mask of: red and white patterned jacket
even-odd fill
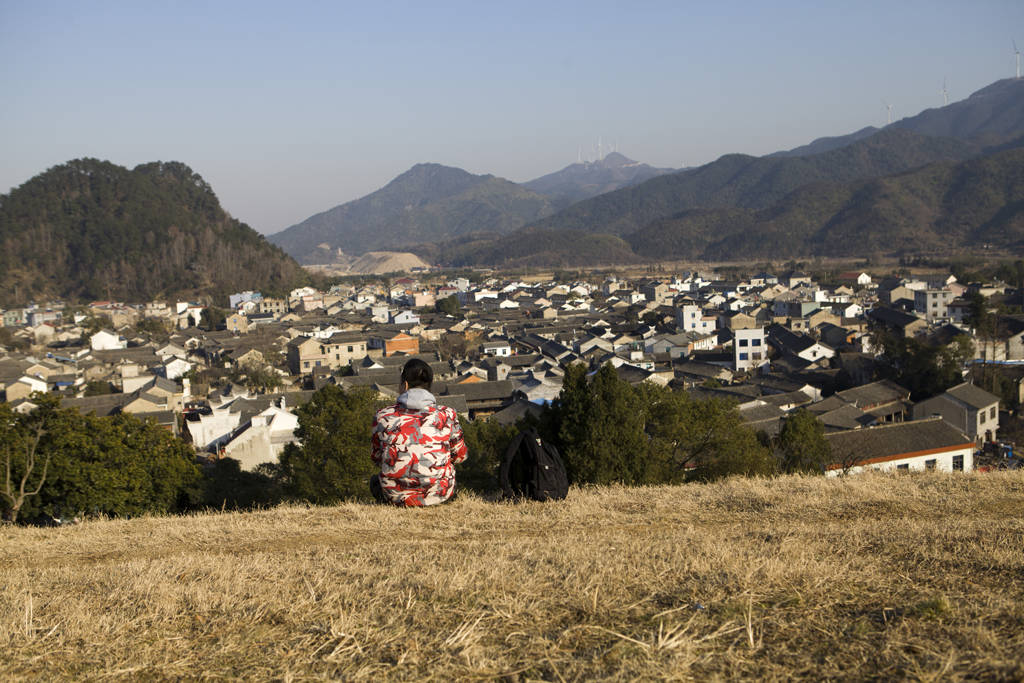
[[[372,434],[372,460],[381,467],[380,483],[384,494],[392,503],[407,506],[423,506],[439,504],[449,499],[455,491],[455,478],[454,465],[465,460],[467,452],[458,418],[454,409],[444,406],[437,406],[433,395],[425,389],[413,388],[398,397],[398,402],[377,412],[374,420]]]

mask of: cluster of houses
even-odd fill
[[[187,440],[206,458],[232,457],[248,470],[275,459],[293,439],[297,421],[293,410],[325,384],[369,388],[385,399],[397,396],[400,367],[412,356],[429,361],[435,372],[434,395],[468,419],[488,419],[510,424],[558,396],[567,365],[581,362],[594,370],[609,362],[628,383],[652,382],[690,392],[696,399],[727,398],[737,402],[742,419],[753,428],[774,435],[789,412],[806,408],[823,423],[835,457],[829,473],[876,469],[971,470],[978,446],[999,437],[1000,399],[968,382],[914,405],[903,386],[876,380],[872,329],[881,326],[898,335],[928,337],[938,344],[962,333],[974,337],[976,358],[1004,363],[1024,360],[1024,317],[1004,316],[996,333],[979,338],[968,325],[971,307],[965,296],[996,297],[1013,293],[1002,284],[962,285],[951,277],[874,279],[865,272],[847,273],[825,287],[802,272],[731,279],[695,272],[663,278],[621,279],[612,274],[591,280],[530,282],[489,276],[433,281],[406,278],[362,286],[338,285],[323,293],[307,286],[275,299],[250,291],[233,294],[222,329],[200,330],[204,307],[190,302],[130,304],[100,301],[74,310],[56,303],[3,312],[11,344],[0,356],[0,389],[17,410],[32,410],[34,392],[58,392],[64,404],[98,416],[126,412],[149,416]],[[246,381],[257,374],[264,378],[257,386]]]

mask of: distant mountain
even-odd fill
[[[634,161],[617,152],[613,152],[598,161],[573,163],[561,170],[524,183],[523,187],[549,197],[557,208],[563,208],[573,203],[622,188],[631,186],[675,170],[655,167]]]
[[[482,230],[505,233],[553,212],[552,202],[548,198],[509,181],[490,175],[473,175],[463,170],[436,164],[418,164],[377,191],[314,216],[268,238],[303,263],[322,263],[336,250],[357,254],[372,250],[402,250],[413,244],[451,239],[470,232]]]
[[[995,147],[1015,140],[1024,134],[1024,79],[1003,79],[977,91],[965,99],[937,108],[930,108],[914,116],[905,118],[888,125],[886,129],[898,128],[933,137],[945,137],[968,141],[987,147]],[[877,133],[880,129],[869,126],[848,135],[820,138],[808,144],[790,150],[773,153],[768,157],[793,156],[806,156],[840,148]]]
[[[939,162],[957,162],[1024,145],[1024,79],[995,82],[962,101],[898,121],[879,131],[869,127],[848,135],[819,139],[795,149],[762,158],[732,153],[698,168],[667,173],[613,153],[598,163],[577,164],[519,186],[492,176],[479,176],[434,164],[418,165],[377,192],[313,217],[270,238],[305,263],[329,261],[339,249],[356,254],[371,249],[408,249],[430,260],[466,263],[514,259],[524,263],[533,259],[561,262],[608,250],[616,258],[630,258],[624,244],[604,238],[580,242],[582,234],[624,237],[679,219],[681,215],[704,216],[713,224],[720,209],[732,211],[737,218],[775,207],[800,188],[842,186],[901,173]],[[626,186],[586,198],[623,182]],[[560,246],[558,235],[563,234],[567,246]]]
[[[186,165],[176,162],[153,162],[129,169],[104,161],[81,158],[49,169],[0,198],[0,305],[15,305],[47,297],[144,301],[156,297],[193,297],[209,295],[221,303],[229,293],[249,289],[282,292],[307,279],[298,264],[252,229],[227,215],[209,185]]]
[[[822,182],[805,185],[763,209],[742,208],[690,209],[668,218],[656,220],[622,238],[608,234],[529,227],[503,237],[439,246],[434,260],[456,266],[487,265],[510,266],[575,266],[694,259],[712,260],[937,253],[950,254],[964,248],[993,247],[1024,255],[1024,149],[1014,149],[957,163],[939,162],[899,174],[844,183]]]
[[[506,235],[481,234],[469,235],[456,241],[439,244],[426,244],[415,247],[411,250],[431,262],[457,267],[483,265],[495,265],[505,267],[539,266],[546,267],[563,267],[596,266],[640,262],[639,258],[624,239],[611,235],[568,230],[549,230],[534,228],[525,228]]]
[[[897,175],[845,184],[814,184],[799,189],[772,206],[761,210],[743,209],[691,210],[651,224],[626,238],[638,255],[646,259],[699,258],[705,259],[816,256],[860,256],[881,253],[950,253],[957,249],[986,245],[1024,254],[1024,150],[1016,149],[959,163],[938,163]]]
[[[880,130],[872,126],[868,126],[848,135],[818,138],[810,143],[785,151],[780,151],[765,156],[769,157],[783,157],[806,156],[814,155],[841,148],[875,134]]]
[[[915,116],[899,120],[887,127],[910,130],[923,135],[948,137],[971,141],[987,146],[998,145],[1024,136],[1024,79],[1003,79],[977,91],[967,98],[939,108],[928,109]]]
[[[636,231],[652,222],[687,210],[701,208],[761,208],[769,206],[799,187],[814,182],[845,182],[891,174],[938,161],[963,160],[978,153],[977,146],[958,140],[926,137],[906,130],[893,129],[884,131],[844,147],[813,156],[799,157],[754,157],[737,154],[726,155],[716,161],[697,168],[660,176],[641,184],[584,200],[531,226],[547,230],[572,230],[623,235]]]

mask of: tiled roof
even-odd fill
[[[909,391],[901,386],[889,380],[883,380],[842,391],[836,393],[838,397],[864,410],[869,410],[873,407],[884,404],[907,399],[909,395]]]
[[[825,434],[831,447],[834,462],[841,463],[852,454],[862,463],[878,462],[932,452],[936,453],[974,445],[971,439],[940,418],[909,422]]]
[[[946,393],[961,402],[976,409],[986,408],[994,404],[999,402],[1000,398],[992,394],[971,383],[966,382],[948,389]]]

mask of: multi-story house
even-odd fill
[[[734,337],[734,369],[739,372],[759,367],[768,363],[765,328],[760,327],[745,329],[738,329],[733,331]]]
[[[367,338],[365,334],[356,332],[339,332],[326,339],[304,336],[291,340],[287,345],[287,358],[290,372],[295,375],[310,373],[319,368],[338,369],[367,356]]]
[[[995,440],[999,424],[999,398],[972,384],[966,382],[951,388],[942,394],[915,404],[913,408],[913,415],[915,420],[926,418],[932,416],[940,416],[947,422],[978,442]]]
[[[914,292],[915,311],[924,315],[925,319],[930,321],[948,318],[947,306],[956,298],[950,289],[930,289],[919,290]]]

